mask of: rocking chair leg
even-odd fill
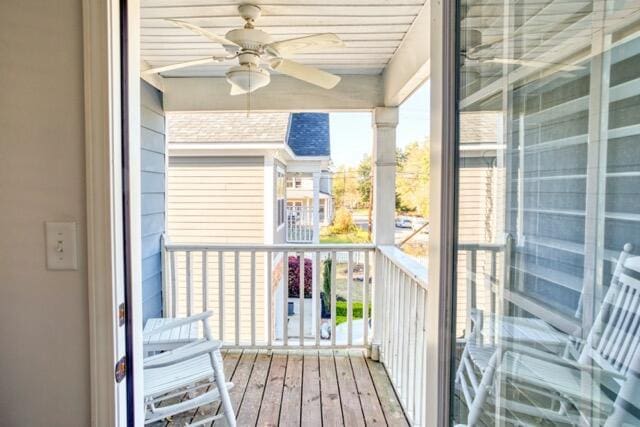
[[[219,391],[226,420],[229,427],[236,427],[236,421],[234,411],[226,384],[221,353],[219,351],[212,354],[211,355],[215,378]]]

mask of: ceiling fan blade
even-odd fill
[[[143,75],[159,73],[188,67],[198,65],[202,65],[211,63],[218,62],[218,59],[214,57],[208,57],[206,58],[178,63],[159,67],[151,68],[142,72]]]
[[[180,27],[190,30],[207,38],[214,42],[221,44],[225,46],[238,46],[237,44],[225,38],[193,24],[186,22],[178,20],[170,19],[166,19],[169,21]]]
[[[230,93],[231,96],[235,96],[240,95],[247,93],[246,91],[242,89],[238,86],[234,84],[231,84]]]
[[[271,68],[279,72],[309,83],[316,85],[325,89],[332,89],[340,82],[341,78],[336,75],[286,59],[278,58],[270,62]]]
[[[527,67],[542,68],[554,66],[563,71],[576,71],[584,69],[584,66],[574,65],[569,64],[553,63],[540,61],[530,60],[512,59],[506,58],[495,58],[484,61],[487,62],[514,65],[518,65]]]
[[[320,50],[335,47],[344,47],[345,45],[343,41],[336,35],[332,33],[324,33],[322,34],[318,34],[275,42],[265,46],[266,49],[279,57],[293,55],[293,54]]]

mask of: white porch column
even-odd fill
[[[313,182],[313,189],[312,212],[313,236],[313,243],[316,244],[320,243],[320,229],[319,210],[320,206],[319,202],[320,182],[321,172],[314,172],[312,176]]]
[[[395,186],[396,164],[396,129],[398,122],[398,107],[376,107],[373,116],[374,138],[372,161],[373,185],[373,239],[375,245],[393,245],[395,241]],[[381,343],[381,332],[383,327],[383,319],[381,312],[385,298],[382,291],[383,287],[380,282],[382,275],[382,257],[376,256],[374,272],[373,306],[374,310],[372,343],[370,355],[372,359],[379,360],[379,351]]]

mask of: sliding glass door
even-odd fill
[[[458,0],[458,30],[457,229],[452,400],[452,423],[474,425],[640,425],[640,224],[640,2],[628,0],[507,0],[500,2],[485,0]]]

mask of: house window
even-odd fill
[[[319,221],[322,222],[320,223],[325,222],[326,208],[326,199],[323,199],[319,200]]]
[[[293,188],[300,189],[302,186],[302,178],[300,177],[291,177],[287,179],[287,188]]]
[[[276,195],[276,222],[277,226],[284,224],[286,211],[286,183],[285,172],[283,169],[277,168]]]

